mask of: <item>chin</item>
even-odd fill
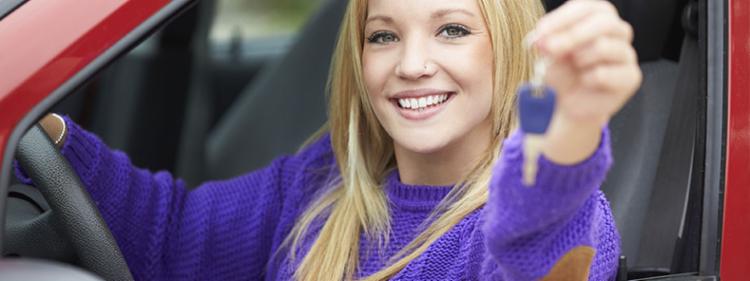
[[[431,133],[410,132],[406,133],[403,133],[393,136],[394,145],[399,146],[405,150],[415,153],[422,154],[430,154],[438,152],[446,148],[451,142],[450,138],[447,134],[439,133]]]

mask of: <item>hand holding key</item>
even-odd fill
[[[541,57],[548,59],[548,65],[543,80],[546,87],[554,90],[555,95],[554,108],[546,131],[542,132],[543,140],[532,140],[531,151],[537,154],[532,161],[534,167],[539,153],[543,153],[548,159],[559,164],[573,164],[584,160],[594,152],[599,143],[602,128],[635,92],[642,78],[635,51],[631,45],[633,35],[631,26],[620,19],[615,8],[609,2],[597,0],[574,0],[567,3],[541,18],[528,40]],[[523,107],[523,87],[519,92],[519,107]],[[524,110],[520,108],[522,128],[524,120]]]

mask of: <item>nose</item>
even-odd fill
[[[430,77],[434,75],[437,70],[436,66],[429,58],[429,53],[426,44],[417,40],[411,40],[404,43],[404,48],[401,53],[401,60],[396,66],[395,72],[398,77],[409,80],[417,80],[421,78]]]

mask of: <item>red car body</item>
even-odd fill
[[[21,121],[36,108],[45,109],[51,105],[47,98],[73,77],[141,24],[166,7],[170,1],[164,0],[100,0],[96,1],[28,1],[0,21],[0,156],[12,153],[19,136]],[[733,281],[746,280],[750,273],[750,66],[750,2],[743,0],[727,0],[724,4],[728,13],[719,16],[725,18],[726,48],[716,52],[726,52],[724,87],[727,101],[725,125],[724,184],[721,232],[721,246],[719,259],[720,279]],[[4,188],[10,176],[9,161],[4,161],[0,169],[3,173],[0,182],[0,188]]]
[[[0,25],[0,78],[0,106],[2,113],[0,120],[0,152],[4,152],[11,133],[23,116],[64,83],[144,21],[157,12],[169,1],[165,0],[108,0],[91,2],[85,1],[29,1],[3,19]]]
[[[726,165],[721,257],[720,263],[721,277],[725,280],[745,280],[750,274],[750,214],[750,70],[750,9],[750,3],[742,0],[730,0],[728,6],[728,71],[727,83],[728,93],[728,106],[726,140]]]

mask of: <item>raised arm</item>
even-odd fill
[[[599,188],[612,161],[607,130],[601,130],[635,92],[642,78],[635,50],[631,45],[633,34],[631,26],[619,18],[616,8],[606,1],[568,1],[562,6],[541,18],[526,41],[551,62],[544,81],[557,92],[554,116],[541,145],[543,155],[538,161],[538,172],[535,186],[525,188],[520,181],[523,156],[521,146],[523,136],[517,132],[506,141],[500,161],[495,168],[485,215],[484,232],[488,249],[494,260],[486,263],[489,271],[508,280],[535,280],[543,278],[551,280],[609,280],[615,274],[619,243],[610,209]]]

